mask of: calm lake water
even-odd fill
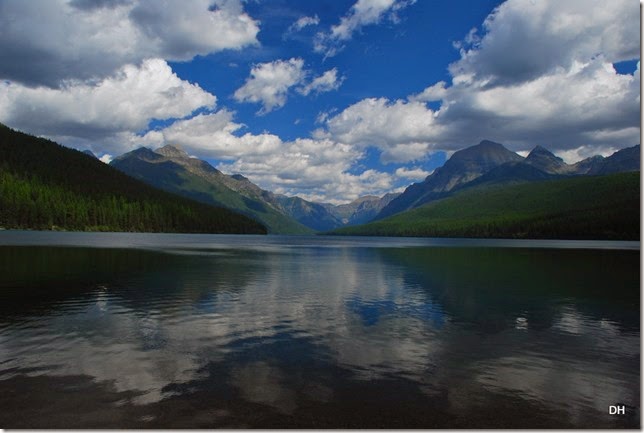
[[[609,242],[462,240],[259,236],[60,233],[0,231],[0,428],[179,428],[250,427],[277,428],[361,428],[640,427],[640,243]],[[609,406],[625,406],[625,415],[609,415]]]

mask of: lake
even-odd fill
[[[0,427],[5,428],[410,428],[640,428],[640,242],[459,240],[437,239],[31,232],[5,231],[0,232]],[[610,415],[609,406],[624,406],[624,415]]]

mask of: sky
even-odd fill
[[[154,149],[168,144],[177,145],[228,174],[240,173],[267,190],[312,200],[340,204],[368,194],[382,195],[421,181],[455,151],[488,138],[524,155],[540,144],[571,163],[596,154],[604,155],[640,143],[640,4],[632,0],[474,0],[136,0],[0,0],[0,122],[13,128],[55,140],[64,145],[93,152],[104,161],[142,146]]]

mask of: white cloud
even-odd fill
[[[401,143],[388,146],[383,149],[380,158],[381,162],[385,164],[394,163],[404,163],[422,160],[431,152],[433,152],[433,148],[428,142],[411,142],[407,143]]]
[[[226,110],[220,110],[216,113],[200,114],[189,119],[177,121],[164,129],[146,134],[143,138],[152,147],[158,147],[167,144],[179,144],[188,152],[199,157],[206,157],[224,160],[231,160],[248,156],[263,158],[280,150],[282,142],[278,136],[266,133],[257,135],[248,133],[238,136],[233,134],[242,129],[243,125],[233,122],[233,114]]]
[[[59,89],[43,87],[32,88],[16,83],[8,82],[0,83],[0,121],[13,127],[39,135],[93,139],[100,139],[122,132],[144,130],[152,119],[180,118],[189,115],[195,110],[202,107],[214,107],[217,98],[196,85],[179,79],[164,60],[157,59],[145,60],[140,67],[126,65],[115,74],[94,84],[74,81]]]
[[[0,4],[0,80],[0,121],[27,132],[48,137],[71,146],[91,149],[99,155],[105,151],[114,154],[130,149],[134,144],[154,142],[155,131],[142,138],[136,133],[146,130],[153,119],[162,120],[190,116],[196,109],[213,109],[217,98],[196,85],[180,79],[173,72],[165,60],[190,60],[195,56],[257,44],[258,24],[244,12],[240,0],[133,1],[129,0],[37,0],[26,2],[8,0]]]
[[[305,77],[305,73],[303,69],[304,61],[300,58],[292,58],[288,60],[277,60],[272,62],[255,65],[250,72],[250,77],[246,80],[245,84],[234,93],[234,98],[240,102],[249,102],[262,103],[263,107],[258,114],[264,114],[281,107],[286,103],[288,90],[292,87],[302,82]]]
[[[479,82],[455,84],[447,90],[435,120],[447,128],[438,136],[442,143],[450,142],[461,145],[482,138],[491,138],[497,141],[513,143],[516,150],[526,150],[536,144],[541,144],[553,150],[569,150],[584,146],[595,146],[599,154],[608,147],[624,147],[639,143],[640,85],[639,69],[632,75],[618,75],[612,65],[600,56],[581,64],[575,63],[570,70],[560,70],[520,84],[481,87]]]
[[[395,172],[396,176],[401,178],[408,179],[416,181],[422,181],[432,173],[417,167],[415,167],[408,169],[404,167],[399,167]]]
[[[257,43],[258,24],[244,12],[238,0],[217,0],[211,8],[211,0],[162,1],[150,0],[132,1],[80,0],[69,1],[63,0],[7,0],[2,3],[0,17],[1,36],[0,41],[0,77],[32,86],[41,85],[57,88],[67,80],[101,79],[111,75],[127,64],[140,64],[144,59],[188,60],[194,57],[227,49],[237,49]]]
[[[341,18],[339,23],[331,27],[329,33],[319,32],[314,41],[314,50],[319,53],[323,53],[327,57],[331,57],[335,55],[343,48],[342,43],[347,41],[352,38],[353,33],[365,26],[379,23],[384,17],[388,17],[392,22],[398,22],[397,12],[407,6],[414,3],[416,0],[358,0],[351,8],[347,14]]]
[[[600,54],[609,63],[637,58],[640,52],[639,35],[639,3],[628,0],[613,0],[608,8],[603,0],[534,1],[525,0],[511,0],[501,4],[484,20],[483,27],[486,33],[480,38],[466,37],[465,44],[471,48],[461,50],[461,59],[450,66],[450,71],[454,79],[470,76],[479,83],[511,84],[529,81],[564,70],[571,70],[575,63],[586,63]]]
[[[452,84],[441,81],[408,98],[408,102],[370,98],[357,102],[335,116],[323,119],[325,126],[314,135],[361,146],[373,146],[380,149],[382,162],[405,162],[414,160],[431,150],[451,151],[489,139],[504,143],[515,151],[526,151],[539,144],[568,155],[607,154],[616,149],[639,143],[640,101],[640,67],[632,74],[618,74],[611,63],[637,57],[639,49],[638,5],[627,1],[610,3],[616,7],[606,8],[604,2],[529,2],[510,0],[501,5],[485,22],[483,36],[471,31],[464,42],[470,49],[461,49],[461,59],[450,66]],[[440,108],[434,111],[425,106],[425,102],[440,102]]]
[[[362,153],[351,146],[329,140],[298,139],[288,142],[281,142],[279,150],[265,155],[249,153],[230,163],[219,164],[217,168],[227,173],[242,173],[252,181],[265,188],[275,192],[290,195],[297,195],[308,200],[337,203],[347,202],[366,194],[383,194],[391,189],[395,180],[391,175],[373,170],[366,170],[359,174],[348,173],[353,163],[362,157]]]
[[[413,102],[421,101],[422,102],[430,102],[439,101],[447,96],[446,81],[441,81],[428,87],[418,94],[410,96],[408,99]]]
[[[400,100],[391,102],[384,98],[368,98],[350,106],[338,114],[326,120],[325,129],[317,130],[313,135],[320,138],[324,137],[362,147],[374,146],[382,151],[381,160],[385,162],[404,162],[419,159],[426,155],[430,147],[432,133],[443,128],[435,123],[435,113],[420,102],[407,102]]]
[[[319,93],[335,90],[342,84],[344,77],[338,77],[337,69],[334,68],[315,78],[307,84],[307,77],[311,72],[304,69],[304,61],[300,58],[292,58],[288,60],[278,60],[253,66],[249,77],[243,86],[236,90],[233,97],[239,102],[245,102],[262,103],[262,109],[257,113],[262,115],[281,107],[287,102],[289,89],[298,86],[297,92],[306,96],[312,92]]]
[[[275,156],[264,162],[248,162],[241,159],[230,165],[221,164],[217,167],[226,173],[242,173],[257,184],[276,193],[285,194],[291,196],[296,195],[306,200],[325,203],[340,204],[350,202],[364,195],[376,195],[380,196],[392,191],[395,185],[395,178],[390,174],[371,169],[366,170],[358,174],[353,174],[347,171],[336,171],[343,168],[343,164],[339,162],[320,163],[310,159],[311,154],[287,153]],[[328,173],[334,173],[331,177]]]
[[[559,151],[556,155],[562,158],[566,163],[571,164],[590,157],[592,156],[599,155],[606,157],[611,155],[619,149],[614,147],[607,147],[597,148],[593,146],[584,145],[574,149],[563,151]]]
[[[308,84],[300,88],[298,91],[305,96],[312,92],[317,93],[321,93],[336,90],[338,89],[344,80],[344,77],[338,77],[337,72],[337,68],[334,68],[323,73],[322,75],[315,78]]]
[[[334,113],[338,111],[337,108],[331,108],[330,110],[326,111],[322,111],[318,113],[315,120],[315,124],[322,124],[326,122]]]
[[[318,16],[314,15],[313,17],[305,16],[301,17],[297,20],[288,28],[287,33],[292,33],[300,31],[304,28],[308,26],[317,26],[320,21]]]
[[[109,154],[105,153],[107,154],[105,154],[99,158],[100,161],[106,164],[109,164],[113,158],[113,156]]]

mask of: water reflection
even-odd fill
[[[170,251],[52,247],[0,247],[0,388],[11,391],[0,400],[9,410],[0,414],[0,425],[19,427],[203,427],[639,427],[639,252],[631,251],[476,248],[411,248],[276,247],[273,239],[268,248],[239,248],[233,243],[224,248],[174,248]],[[75,407],[40,409],[43,395],[82,400],[88,417],[74,418]],[[609,417],[607,407],[620,402],[631,407],[626,418]]]

